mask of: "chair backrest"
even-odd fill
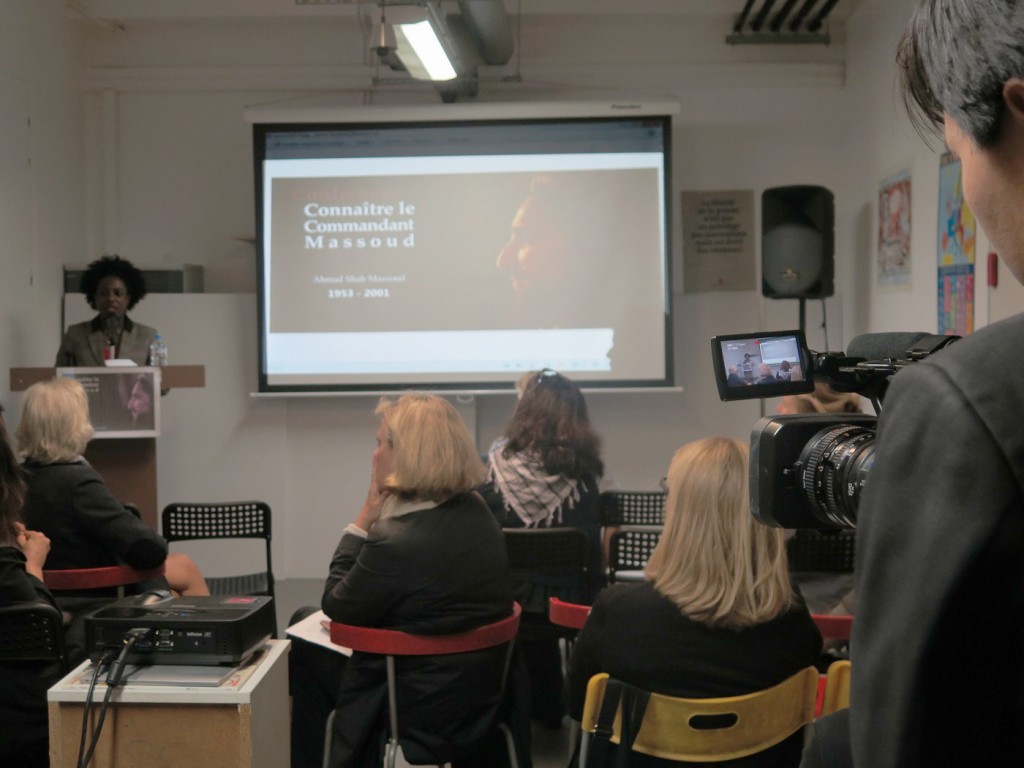
[[[331,642],[356,651],[386,656],[389,726],[387,745],[385,751],[385,764],[391,768],[395,767],[399,741],[398,710],[395,656],[422,656],[466,653],[507,644],[508,648],[500,680],[501,689],[498,701],[503,695],[511,662],[514,643],[519,627],[522,610],[518,603],[513,603],[513,611],[507,618],[464,632],[433,636],[417,635],[395,630],[354,626],[331,622],[329,631]],[[517,768],[518,764],[513,736],[507,725],[499,721],[498,725],[504,736],[512,768]],[[329,766],[334,717],[336,711],[332,711],[326,724],[323,766]]]
[[[734,697],[699,699],[680,698],[651,693],[632,747],[633,751],[670,760],[693,762],[717,762],[736,759],[761,752],[783,741],[813,720],[817,694],[818,672],[814,667],[807,667],[775,686],[753,693]],[[587,745],[596,725],[610,676],[602,672],[591,679],[588,686],[581,725],[584,741]],[[622,728],[620,707],[613,726],[613,741],[618,743]],[[581,765],[585,757],[585,751],[581,751]]]
[[[592,599],[589,574],[590,558],[590,542],[587,533],[580,529],[569,527],[536,529],[504,528],[504,533],[509,563],[509,578],[515,582],[528,582],[532,585],[529,604],[524,604],[524,610],[547,614],[547,599],[554,594],[582,601]]]
[[[826,533],[808,529],[797,531],[787,542],[787,553],[790,572],[803,572],[852,573],[854,569],[856,534],[852,529]]]
[[[828,668],[826,675],[825,687],[821,709],[821,716],[833,713],[841,709],[848,708],[850,702],[851,662],[847,660],[840,660],[832,663]]]
[[[664,526],[664,508],[666,493],[661,491],[607,491],[601,493],[599,501],[599,520],[603,527],[630,525]]]
[[[609,582],[644,580],[643,571],[661,536],[661,531],[624,527],[612,534],[609,549]]]
[[[549,602],[549,620],[554,624],[576,630],[582,629],[590,613],[591,606],[565,602],[556,597],[550,597]]]
[[[824,641],[832,640],[845,641],[849,641],[851,634],[854,617],[850,615],[812,614],[812,618],[822,635]]]
[[[62,673],[67,672],[69,667],[61,612],[52,605],[43,601],[0,606],[0,662],[41,661],[58,661]]]
[[[263,539],[265,543],[265,571],[257,573],[227,577],[207,577],[206,580],[212,594],[257,594],[274,596],[274,579],[272,565],[272,538],[271,511],[269,505],[260,501],[240,501],[219,503],[173,503],[164,508],[161,516],[162,534],[168,542],[225,539]]]
[[[517,634],[522,610],[518,603],[514,603],[512,615],[493,623],[463,632],[443,635],[417,635],[395,630],[356,626],[331,622],[330,627],[331,642],[356,651],[386,655],[440,655],[476,651],[511,642]]]
[[[67,591],[122,587],[161,577],[164,573],[164,565],[151,569],[136,569],[125,565],[92,568],[43,570],[43,582],[50,590]]]

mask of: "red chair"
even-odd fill
[[[161,577],[165,573],[163,564],[153,569],[139,570],[126,565],[92,568],[43,570],[43,580],[48,589],[59,591],[67,591],[121,587]]]
[[[388,699],[388,736],[385,752],[385,766],[393,768],[399,751],[398,728],[399,705],[396,694],[396,679],[395,656],[412,656],[443,655],[471,652],[508,644],[501,680],[501,693],[504,693],[512,657],[513,644],[519,628],[521,606],[514,602],[512,615],[493,623],[461,633],[431,636],[416,635],[394,630],[354,626],[330,622],[330,638],[333,643],[357,651],[386,656]],[[512,731],[503,721],[497,724],[504,735],[512,768],[517,768],[518,762]],[[325,731],[324,767],[329,765],[335,711],[331,711]]]
[[[825,641],[833,640],[844,641],[849,641],[851,634],[854,616],[850,615],[836,615],[812,614],[812,618],[820,631]]]
[[[562,601],[556,597],[550,597],[549,602],[549,620],[555,625],[577,630],[582,629],[589,615],[591,607]]]
[[[819,630],[825,642],[832,641],[849,642],[851,634],[854,616],[849,615],[812,614],[812,618]],[[824,713],[826,687],[826,675],[822,674],[819,679],[818,695],[815,713],[816,717]]]

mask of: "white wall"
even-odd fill
[[[60,334],[61,281],[57,264],[79,255],[82,241],[82,157],[80,139],[82,121],[76,77],[80,46],[69,24],[64,0],[5,0],[0,5],[0,227],[0,383],[0,403],[9,404],[9,367],[51,363]]]
[[[2,313],[23,326],[16,351],[0,350],[2,364],[49,365],[59,324],[60,266],[114,250],[142,264],[203,263],[212,297],[147,298],[134,313],[141,321],[157,325],[170,341],[174,362],[206,363],[209,383],[201,392],[178,391],[165,398],[167,430],[159,445],[159,502],[264,496],[275,510],[278,577],[321,577],[342,526],[353,518],[365,491],[375,428],[372,398],[249,398],[256,386],[253,228],[251,136],[242,114],[247,105],[289,102],[336,78],[332,100],[358,105],[368,81],[361,37],[332,20],[313,28],[285,20],[271,24],[252,22],[128,24],[123,33],[80,22],[65,56],[78,65],[86,98],[79,111],[70,76],[46,70],[43,84],[57,93],[65,113],[51,116],[46,169],[34,169],[30,181],[54,199],[55,231],[32,228],[34,262],[42,271],[29,295],[4,287]],[[622,92],[678,97],[683,109],[674,129],[674,257],[681,272],[678,190],[753,189],[790,184],[822,184],[836,193],[836,297],[828,301],[828,348],[841,349],[855,333],[934,326],[934,231],[937,157],[909,130],[893,95],[893,46],[909,10],[910,0],[867,0],[830,48],[807,46],[795,62],[793,50],[728,47],[700,23],[679,29],[668,20],[595,17],[579,29],[580,19],[551,17],[524,27],[521,84],[486,83],[480,99],[568,99]],[[708,338],[717,333],[797,325],[797,301],[767,301],[757,292],[676,295],[675,348],[679,393],[590,395],[593,421],[605,439],[608,470],[620,487],[654,488],[679,444],[712,433],[745,437],[763,408],[758,402],[721,404],[713,384]],[[873,231],[878,181],[907,160],[914,170],[914,270],[912,291],[893,295],[873,287]],[[58,2],[21,0],[19,22],[52,55],[70,33]],[[513,401],[497,394],[459,405],[483,448],[500,433]],[[371,97],[377,102],[438,101],[430,91],[384,89]],[[810,344],[825,349],[819,305],[808,305]],[[26,258],[1,249],[5,270],[23,282]],[[14,65],[33,74],[43,67],[26,51]],[[4,136],[0,148],[16,152],[18,141]],[[15,107],[21,97],[16,91],[0,91]],[[50,166],[69,167],[66,184]],[[75,141],[79,116],[84,122],[81,147]]]

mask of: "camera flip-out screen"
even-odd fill
[[[802,331],[793,330],[765,333],[717,336],[712,338],[712,353],[717,386],[723,401],[770,397],[813,392],[814,386],[811,371],[811,360]]]

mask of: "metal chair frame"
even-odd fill
[[[445,655],[470,652],[507,644],[508,648],[504,661],[501,688],[505,690],[522,609],[514,602],[512,615],[493,623],[464,632],[445,635],[416,635],[394,630],[354,626],[331,622],[330,627],[331,642],[353,650],[386,656],[389,731],[385,751],[385,766],[394,768],[399,750],[397,683],[395,656]],[[513,736],[507,724],[500,721],[496,724],[504,736],[512,768],[518,768],[518,760]],[[323,767],[329,768],[333,726],[336,711],[331,711],[325,729]]]

